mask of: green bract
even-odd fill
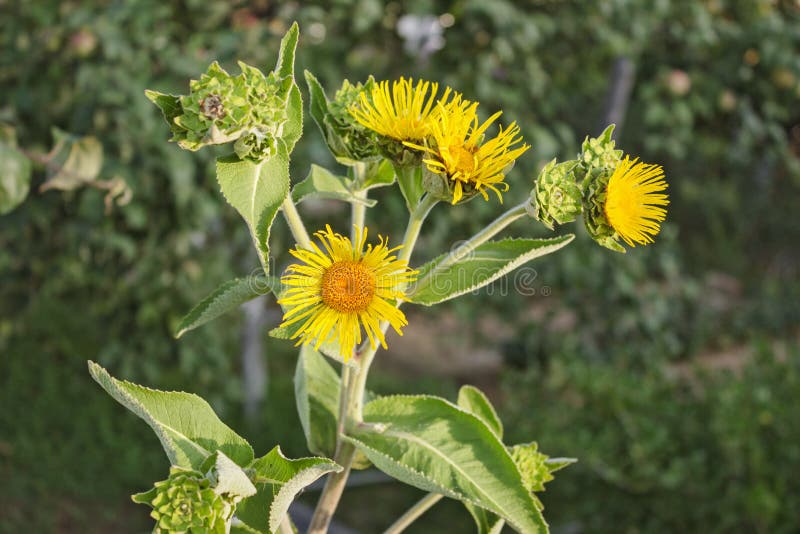
[[[615,251],[625,253],[625,248],[618,243],[619,236],[607,219],[604,208],[606,200],[608,183],[614,169],[593,169],[584,180],[583,191],[584,196],[583,203],[584,223],[589,234],[598,244]]]
[[[146,95],[161,109],[173,133],[173,138],[182,148],[194,151],[208,145],[221,144],[236,141],[234,148],[238,157],[259,161],[273,156],[278,150],[277,144],[287,120],[286,103],[292,81],[290,77],[280,77],[274,71],[265,76],[260,70],[239,61],[241,75],[232,77],[214,61],[200,78],[190,82],[190,94],[175,96],[146,90]]]
[[[233,514],[234,504],[232,497],[218,495],[211,486],[211,481],[198,471],[172,466],[168,479],[154,483],[152,490],[131,496],[134,502],[148,505],[152,507],[151,515],[157,522],[152,532],[157,533],[176,532],[225,534],[228,529],[227,525]]]
[[[552,473],[577,461],[570,458],[551,459],[546,455],[538,451],[538,443],[532,442],[527,444],[522,444],[509,447],[509,452],[521,475],[525,488],[532,493],[544,491],[546,483],[554,479]],[[541,511],[543,507],[537,496],[533,495],[535,502]]]
[[[574,221],[582,210],[582,196],[581,189],[576,182],[575,169],[580,163],[575,160],[558,163],[553,158],[541,171],[531,194],[533,210],[532,215],[550,229],[554,229],[554,223],[563,224]]]
[[[582,144],[582,152],[580,156],[580,165],[584,173],[584,176],[588,178],[589,173],[594,169],[601,169],[616,168],[622,156],[623,151],[615,149],[615,142],[612,137],[615,125],[611,124],[596,138],[591,138],[587,137]]]

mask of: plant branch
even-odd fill
[[[283,201],[282,206],[284,217],[297,244],[306,249],[311,249],[311,241],[309,235],[293,201],[290,192]]]
[[[441,499],[444,495],[436,493],[429,493],[416,503],[399,518],[383,533],[385,534],[399,534]]]

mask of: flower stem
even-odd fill
[[[387,529],[383,534],[399,534],[406,528],[440,500],[444,495],[436,493],[429,493],[410,508]]]
[[[522,203],[508,210],[499,216],[483,229],[450,253],[439,265],[443,266],[458,262],[468,256],[480,245],[484,243],[493,237],[512,223],[527,214],[527,205],[531,201],[527,200]]]
[[[308,534],[322,534],[326,533],[334,512],[338,504],[346,484],[356,450],[350,442],[343,440],[342,436],[363,420],[363,403],[368,371],[379,346],[372,347],[368,340],[356,351],[355,358],[358,368],[344,365],[342,369],[342,384],[340,392],[340,412],[337,427],[337,446],[334,461],[344,468],[341,472],[332,474],[328,477],[317,505],[308,530]],[[437,200],[428,198],[423,198],[416,209],[410,215],[402,249],[398,257],[403,260],[408,261],[418,238],[422,223]],[[389,322],[385,321],[379,326],[384,335],[389,326]],[[359,213],[353,208],[354,219]]]
[[[304,248],[311,249],[311,241],[309,235],[293,201],[291,197],[291,193],[289,193],[284,200],[282,204],[282,210],[286,221],[297,244]]]
[[[425,195],[420,201],[416,208],[411,212],[405,234],[402,248],[397,256],[399,260],[408,262],[415,246],[421,228],[424,221],[431,209],[438,201],[438,200],[430,195]]]

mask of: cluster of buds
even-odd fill
[[[259,161],[274,155],[286,121],[286,100],[292,82],[291,78],[280,78],[273,72],[265,76],[260,70],[240,62],[241,74],[233,77],[214,61],[199,79],[190,81],[190,94],[177,96],[150,91],[145,93],[163,112],[173,134],[173,138],[182,148],[195,151],[204,146],[235,142],[234,149],[239,157]]]
[[[176,532],[225,534],[234,511],[235,505],[233,497],[217,494],[211,486],[211,480],[198,471],[173,466],[167,479],[155,483],[151,490],[131,496],[134,502],[152,506],[151,517],[157,521],[153,532],[158,533]]]

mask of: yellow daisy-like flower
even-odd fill
[[[361,92],[360,101],[349,110],[360,124],[384,136],[400,141],[420,141],[428,135],[439,84],[420,80],[414,86],[413,79],[401,78],[390,86],[388,81],[377,82],[370,93]],[[447,87],[442,98],[446,100],[451,90]]]
[[[498,111],[480,125],[477,115],[477,103],[462,100],[461,94],[456,94],[449,103],[439,101],[437,119],[432,123],[430,135],[433,141],[432,145],[427,147],[408,142],[405,145],[427,152],[431,157],[423,160],[430,171],[446,176],[453,186],[452,204],[456,203],[463,197],[465,192],[477,191],[488,201],[487,189],[494,191],[502,204],[502,192],[507,191],[509,185],[504,182],[506,168],[531,146],[526,144],[514,147],[523,141],[518,126],[514,121],[505,130],[501,127],[498,135],[488,140],[484,140],[485,132],[503,113]]]
[[[415,280],[417,272],[409,269],[406,261],[399,260],[392,254],[402,247],[388,248],[386,239],[379,236],[380,242],[376,245],[366,245],[367,229],[358,232],[356,242],[331,230],[329,225],[326,229],[315,234],[323,248],[312,242],[312,250],[297,248],[289,252],[303,263],[291,265],[281,280],[288,288],[278,301],[286,310],[281,328],[303,321],[291,339],[299,338],[297,345],[314,343],[316,349],[330,341],[338,341],[342,357],[346,361],[351,358],[356,345],[362,341],[362,326],[374,349],[378,341],[386,349],[386,342],[379,323],[386,321],[402,336],[400,328],[408,324],[404,315],[394,303],[405,298],[404,287]]]
[[[660,222],[665,220],[666,212],[665,206],[669,204],[668,196],[661,192],[667,189],[662,166],[638,162],[638,158],[631,160],[626,156],[617,166],[608,183],[604,208],[605,215],[611,226],[628,245],[633,247],[636,243],[644,245],[653,242],[653,237],[660,232]]]

